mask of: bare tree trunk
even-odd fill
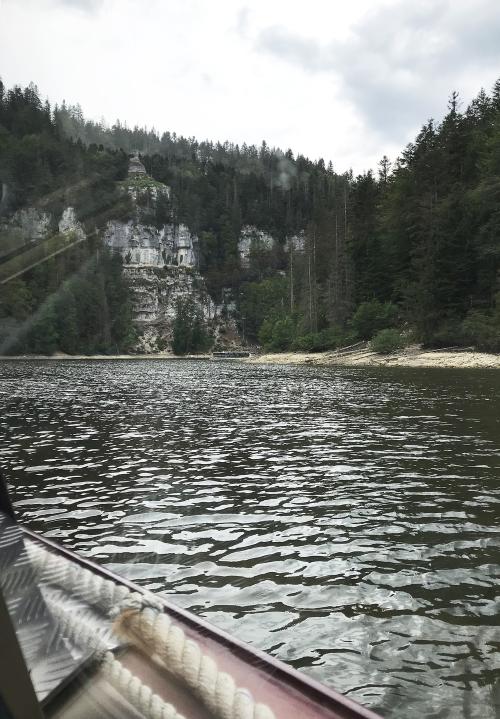
[[[313,234],[313,255],[312,257],[313,261],[312,265],[313,269],[314,284],[313,305],[313,317],[314,321],[313,326],[313,331],[317,331],[317,303],[316,292],[317,288],[316,283],[316,229],[314,229]]]
[[[5,209],[7,205],[8,193],[8,186],[6,182],[2,182],[1,186],[0,205],[0,212],[4,210]]]
[[[311,268],[311,254],[309,251],[308,256],[308,270],[309,292],[309,324],[310,330],[312,333],[312,291]]]
[[[345,320],[348,313],[351,302],[352,292],[350,272],[351,267],[350,266],[349,258],[347,253],[348,249],[348,203],[347,199],[348,187],[347,182],[344,188],[344,246],[343,250],[344,256],[344,282],[345,288],[344,292],[343,313],[343,320]]]

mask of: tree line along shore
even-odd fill
[[[129,153],[138,151],[150,177],[169,186],[176,203],[168,210],[170,221],[187,225],[200,241],[199,269],[215,302],[226,298],[243,342],[257,343],[268,352],[328,353],[361,341],[370,341],[375,351],[390,356],[418,343],[431,350],[457,346],[491,353],[500,352],[500,80],[489,94],[482,90],[466,108],[454,92],[442,121],[427,121],[416,137],[393,162],[383,156],[377,170],[355,176],[321,160],[313,161],[290,150],[204,141],[117,124],[110,127],[87,120],[78,106],[52,106],[42,100],[36,86],[6,88],[0,83],[0,265],[13,250],[7,222],[18,209],[36,207],[56,213],[71,205],[90,239],[0,285],[0,354],[129,354],[137,337],[131,293],[120,260],[101,245],[100,232],[109,218],[126,218],[132,209],[119,188],[127,172]],[[178,306],[178,351],[191,353],[200,350],[193,337],[202,337],[204,350],[212,349],[205,332],[188,331],[185,308]],[[275,238],[273,246],[254,244],[244,265],[238,253],[238,241],[244,226],[253,226]],[[165,222],[166,207],[157,206],[152,222]]]

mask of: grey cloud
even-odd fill
[[[430,115],[439,115],[446,106],[446,97],[452,89],[460,89],[460,80],[472,71],[478,78],[478,86],[482,83],[482,72],[488,72],[498,65],[500,75],[500,19],[495,0],[454,0],[427,0],[412,7],[406,2],[373,10],[355,27],[349,41],[321,45],[313,39],[290,33],[284,28],[275,26],[263,30],[256,39],[256,48],[297,66],[309,73],[328,73],[341,80],[344,96],[352,102],[367,124],[380,134],[398,142],[406,140],[407,134]]]
[[[321,48],[314,40],[293,35],[283,28],[276,26],[262,30],[258,38],[257,47],[267,51],[277,56],[300,65],[305,69],[311,71],[318,71],[330,69],[330,62],[334,58],[330,57],[331,49],[325,48]]]
[[[237,14],[236,27],[236,32],[241,36],[245,38],[248,30],[249,17],[250,11],[248,7],[244,6],[245,7],[240,8]]]
[[[58,4],[90,13],[96,12],[103,4],[103,0],[57,0]]]

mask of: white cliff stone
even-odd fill
[[[170,187],[154,179],[148,175],[144,166],[136,153],[130,160],[129,164],[128,177],[122,184],[131,198],[135,206],[136,212],[139,217],[143,213],[144,209],[148,210],[150,203],[153,203],[162,198],[168,201],[171,195]]]
[[[198,265],[198,239],[196,235],[192,234],[187,226],[182,224],[174,229],[173,238],[173,244],[176,255],[177,264],[180,266],[189,267],[194,267]]]
[[[134,175],[146,175],[146,169],[139,157],[138,152],[136,152],[130,159],[128,172],[129,176]]]
[[[290,252],[290,248],[296,253],[302,253],[305,251],[306,243],[305,231],[301,230],[299,233],[290,237],[287,237],[284,248],[286,252]]]
[[[270,235],[254,226],[247,225],[242,228],[238,243],[238,250],[241,266],[245,268],[249,268],[252,251],[265,250],[271,250],[274,246],[274,238]]]
[[[64,210],[58,225],[59,233],[64,234],[72,234],[75,239],[81,240],[85,239],[85,232],[82,225],[77,219],[75,211],[73,207],[68,207]]]
[[[25,243],[37,242],[46,238],[50,234],[52,218],[50,214],[32,207],[17,210],[6,224],[3,226],[19,234],[20,238]]]
[[[137,175],[130,177],[124,183],[124,187],[134,203],[136,209],[136,213],[140,216],[149,210],[151,204],[157,201],[161,197],[168,201],[171,195],[170,187],[152,180],[149,176],[143,176]]]
[[[160,227],[151,223],[160,202],[170,203],[170,188],[147,175],[141,161],[135,156],[130,160],[129,177],[121,184],[132,200],[133,210],[133,217],[126,222],[115,220],[108,222],[104,232],[104,241],[112,248],[120,253],[126,266],[162,267],[168,266],[198,267],[198,238],[183,224],[177,225],[167,223]],[[168,213],[169,204],[165,206]]]
[[[150,266],[127,265],[124,270],[132,291],[134,320],[139,336],[136,350],[142,352],[152,352],[170,346],[173,335],[173,328],[178,309],[179,303],[190,302],[203,319],[209,330],[217,334],[220,323],[220,313],[212,300],[200,275],[196,271],[187,272],[184,268],[172,266],[162,269]]]
[[[125,222],[115,220],[108,222],[104,234],[104,240],[108,246],[121,254],[125,265],[132,265],[156,267],[175,266],[190,268],[198,267],[198,238],[184,225],[175,226],[170,224],[157,228],[151,225],[145,225],[132,220]]]
[[[239,345],[239,340],[236,326],[233,318],[228,318],[227,308],[217,307],[210,296],[203,278],[198,271],[199,244],[197,236],[192,233],[186,225],[169,222],[159,226],[153,223],[157,216],[158,203],[163,202],[162,210],[169,212],[170,188],[148,176],[133,157],[130,165],[129,176],[121,185],[132,201],[132,214],[127,221],[113,220],[108,223],[103,234],[103,240],[111,249],[121,254],[124,265],[124,271],[132,292],[132,305],[135,326],[139,334],[135,351],[149,353],[170,348],[173,336],[173,329],[179,305],[189,302],[202,318],[208,330],[221,346]]]
[[[172,250],[165,241],[165,232],[152,226],[146,226],[131,220],[127,222],[117,221],[111,221],[107,224],[104,234],[104,241],[110,247],[121,254],[125,265],[130,265],[162,267],[166,264],[167,257],[166,252],[170,255]]]

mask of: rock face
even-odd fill
[[[17,210],[10,219],[2,225],[2,229],[8,229],[18,234],[23,243],[34,243],[45,239],[50,233],[52,222],[52,217],[49,213],[41,211],[32,207]]]
[[[306,246],[306,242],[305,231],[303,230],[297,234],[287,238],[285,244],[284,248],[286,252],[290,252],[291,249],[295,253],[304,253]]]
[[[158,267],[173,266],[196,267],[198,263],[198,238],[190,233],[189,229],[184,225],[176,225],[168,224],[158,228],[152,225],[146,225],[134,219],[126,222],[120,221],[110,221],[105,229],[104,238],[106,244],[121,254],[125,266],[151,266]]]
[[[122,255],[125,273],[132,288],[134,320],[138,333],[136,351],[146,353],[161,351],[170,348],[179,304],[189,303],[197,314],[202,317],[209,331],[220,346],[238,345],[239,341],[234,321],[223,319],[224,308],[216,306],[208,293],[204,280],[198,271],[198,239],[185,225],[172,222],[158,222],[158,208],[162,206],[163,214],[171,217],[170,188],[148,177],[140,159],[136,156],[130,160],[129,178],[121,185],[132,201],[132,215],[127,221],[115,220],[108,222],[103,234],[103,239],[108,246]]]
[[[270,235],[254,226],[247,225],[242,228],[238,243],[238,251],[240,259],[240,263],[243,268],[249,268],[251,256],[252,251],[265,250],[271,250],[274,246],[274,238]]]
[[[2,240],[2,250],[5,255],[14,252],[18,252],[27,246],[39,243],[53,236],[58,232],[63,235],[67,235],[69,239],[85,239],[85,232],[82,225],[77,219],[74,208],[70,207],[65,208],[59,220],[50,213],[34,207],[28,207],[16,211],[13,215],[0,222],[0,233]]]
[[[129,175],[147,175],[145,167],[142,162],[141,162],[137,152],[136,152],[132,158],[130,158],[129,167]]]
[[[260,251],[270,251],[275,247],[276,241],[271,235],[255,226],[247,225],[242,228],[238,243],[238,251],[241,267],[247,270],[250,266],[252,253]],[[304,253],[306,245],[305,231],[301,230],[298,234],[288,237],[285,242],[284,247],[285,252],[289,253],[291,249],[295,253]]]
[[[214,303],[198,270],[199,246],[198,239],[186,225],[175,223],[172,219],[171,197],[170,188],[148,176],[137,155],[130,160],[129,177],[120,185],[131,201],[131,209],[127,218],[109,221],[102,233],[103,240],[112,250],[122,255],[123,270],[129,281],[132,292],[134,323],[139,334],[135,351],[147,353],[170,350],[174,324],[180,305],[188,305],[197,316],[201,317],[218,348],[237,348],[241,345],[231,307],[230,298],[223,298],[221,306]],[[73,207],[66,207],[59,218],[32,207],[16,211],[11,217],[0,222],[3,254],[16,253],[26,245],[43,241],[58,232],[72,239],[85,239],[85,231]]]
[[[58,225],[59,233],[64,234],[72,233],[75,239],[81,240],[85,239],[85,232],[82,225],[77,219],[75,211],[73,207],[68,207],[64,210]]]
[[[133,208],[133,217],[125,221],[113,220],[107,224],[104,234],[104,241],[112,248],[121,254],[125,266],[145,266],[160,267],[171,266],[198,267],[198,248],[199,244],[197,236],[191,233],[188,227],[182,224],[156,222],[158,206],[162,205],[165,214],[171,215],[170,198],[170,188],[154,180],[148,176],[140,160],[135,156],[130,160],[129,177],[122,186],[131,199]]]
[[[208,329],[217,338],[221,329],[220,311],[213,302],[205,287],[204,281],[196,271],[180,267],[165,267],[128,265],[124,270],[131,286],[133,294],[134,321],[139,335],[136,351],[146,353],[164,350],[171,346],[174,324],[179,303],[189,302],[202,317]]]

